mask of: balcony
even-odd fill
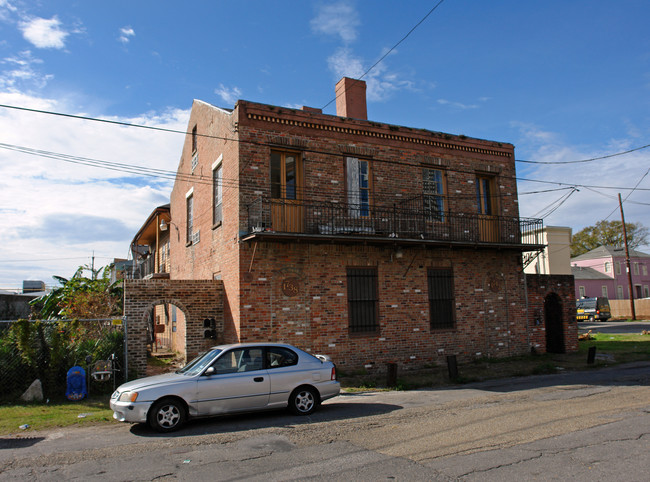
[[[242,236],[243,240],[257,240],[297,242],[336,242],[340,243],[444,245],[450,247],[475,247],[516,249],[523,252],[540,250],[544,246],[539,236],[543,220],[526,218],[484,215],[473,213],[460,213],[438,212],[430,199],[420,196],[391,205],[352,204],[339,202],[309,202],[280,199],[259,198],[247,208],[247,229]]]

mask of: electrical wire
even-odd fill
[[[370,67],[356,80],[361,80],[390,54],[404,41],[426,20],[445,0],[440,0],[415,26],[410,29],[408,33],[404,36],[395,44],[382,56]],[[335,101],[339,96],[343,95],[343,91],[342,93],[335,97],[322,107],[323,110]]]
[[[515,162],[534,164],[543,164],[548,165],[552,164],[557,165],[584,163],[593,162],[599,160],[607,159],[627,154],[648,148],[650,144],[632,149],[625,151],[603,156],[580,160],[568,161],[541,161],[519,160],[515,160]]]

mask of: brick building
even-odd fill
[[[340,367],[378,368],[394,362],[405,368],[440,362],[449,354],[463,359],[527,354],[533,346],[544,352],[543,328],[531,313],[521,253],[537,252],[544,247],[536,235],[542,227],[541,220],[519,218],[513,145],[369,121],[366,112],[365,82],[344,78],[337,85],[337,116],[327,115],[314,108],[293,109],[239,100],[231,111],[194,100],[170,205],[169,268],[171,280],[220,280],[223,287],[223,341],[284,341],[332,357]],[[535,283],[542,290],[536,300],[559,288],[558,301],[572,303],[572,290]],[[568,315],[558,323],[564,341],[571,334],[575,320]],[[572,343],[564,343],[560,349],[574,349]]]

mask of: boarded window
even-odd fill
[[[448,329],[454,327],[454,318],[455,306],[453,284],[453,275],[451,269],[428,269],[428,285],[430,312],[430,325],[431,329]]]
[[[368,160],[361,160],[357,158],[349,157],[346,160],[346,170],[347,192],[349,210],[349,214],[351,218],[368,217],[370,214],[370,197],[371,185],[370,164]]]
[[[347,273],[348,297],[349,312],[348,313],[350,333],[354,333],[373,332],[378,330],[378,303],[377,272],[377,268],[348,268]]]

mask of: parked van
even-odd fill
[[[596,297],[592,298],[583,298],[576,301],[576,319],[579,321],[607,321],[611,316],[610,308],[608,298],[604,297]]]

